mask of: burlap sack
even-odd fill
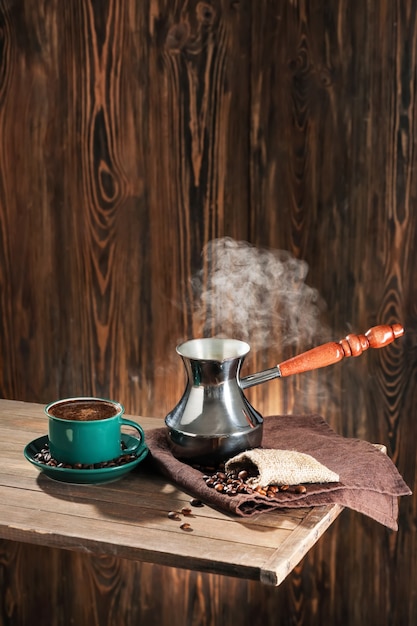
[[[339,475],[332,471],[308,454],[288,450],[256,448],[239,454],[228,461],[225,466],[226,472],[246,470],[250,476],[246,482],[252,487],[260,486],[265,487],[269,485],[298,485],[304,483],[318,483],[339,482]]]

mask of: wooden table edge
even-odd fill
[[[345,508],[341,505],[336,503],[312,508],[301,523],[281,545],[277,549],[269,559],[262,567],[260,573],[260,582],[267,585],[279,586],[288,575],[314,545]]]

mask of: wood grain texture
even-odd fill
[[[414,271],[417,263],[416,104],[417,36],[415,3],[405,0],[382,3],[354,0],[171,1],[96,0],[0,0],[0,396],[43,403],[69,394],[90,393],[118,398],[131,413],[162,416],[176,404],[184,386],[184,375],[174,345],[201,332],[191,280],[198,272],[205,287],[211,280],[212,262],[202,256],[203,246],[215,238],[246,240],[263,249],[286,250],[308,265],[307,282],[324,303],[317,332],[287,343],[283,327],[270,324],[270,347],[251,351],[243,374],[273,365],[319,343],[363,331],[376,324],[402,322],[407,335],[392,345],[325,369],[248,389],[248,397],[262,414],[307,410],[320,412],[339,433],[385,444],[409,486],[416,494],[416,356],[417,298]],[[344,514],[283,586],[271,592],[249,583],[150,566],[141,566],[1,543],[0,623],[21,625],[39,604],[50,607],[47,623],[65,624],[64,614],[51,608],[62,604],[76,623],[102,624],[109,614],[122,624],[170,622],[181,624],[247,623],[381,625],[417,623],[416,495],[401,502],[398,533],[392,533],[351,512]],[[87,581],[75,605],[57,581],[73,574]],[[154,586],[172,590],[164,602],[154,595]],[[39,575],[39,559],[51,575]],[[21,617],[13,622],[11,615],[18,605]]]

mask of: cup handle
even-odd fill
[[[137,423],[133,421],[126,418],[121,418],[121,426],[125,425],[133,428],[138,431],[140,436],[138,442],[131,446],[123,450],[123,454],[129,454],[136,453],[140,447],[144,445],[145,435],[142,427]]]

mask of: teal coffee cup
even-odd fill
[[[91,397],[76,397],[58,400],[49,404],[44,408],[49,420],[49,449],[52,456],[56,461],[71,465],[93,465],[114,460],[122,454],[131,454],[138,453],[140,448],[143,448],[145,436],[142,427],[135,422],[123,417],[124,407],[116,401]],[[122,433],[122,426],[128,426],[136,430],[135,438],[136,443],[127,448],[121,449]]]

